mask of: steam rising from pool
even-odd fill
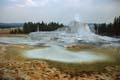
[[[108,60],[108,57],[103,55],[97,55],[94,53],[85,51],[77,52],[73,52],[69,51],[64,48],[57,46],[51,46],[53,47],[49,47],[42,49],[36,49],[27,51],[24,53],[22,54],[26,57],[36,59],[42,59],[56,61],[62,62],[77,63],[84,63],[91,62],[104,61]]]

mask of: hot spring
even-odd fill
[[[23,54],[25,57],[33,59],[41,59],[55,61],[69,63],[89,63],[96,62],[109,61],[107,62],[111,61],[109,56],[102,54],[96,54],[95,52],[83,51],[76,52],[70,51],[62,47],[56,46],[50,46],[52,47],[48,47],[40,49],[36,49],[25,51]]]

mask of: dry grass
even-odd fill
[[[26,80],[71,80],[78,79],[91,80],[95,80],[99,78],[99,80],[102,79],[107,80],[105,79],[114,80],[116,78],[115,75],[118,75],[120,71],[119,70],[120,66],[119,64],[115,64],[107,63],[109,64],[104,63],[100,63],[100,62],[96,64],[97,63],[90,64],[92,65],[86,64],[81,64],[83,65],[76,63],[64,63],[51,61],[35,60],[31,59],[27,59],[20,55],[23,51],[27,50],[34,49],[34,47],[25,45],[10,45],[4,46],[6,45],[2,46],[0,46],[0,52],[0,56],[2,53],[3,55],[0,59],[0,70],[4,72],[4,76],[5,77],[14,78],[18,79],[22,78]],[[117,53],[117,52],[119,49],[108,48],[110,49],[104,48],[99,49],[95,48],[89,48],[87,47],[87,50],[95,50],[93,51],[100,52],[106,52]],[[117,66],[117,68],[115,67],[104,67],[107,66]],[[110,71],[108,72],[102,73],[107,70]],[[5,72],[3,71],[6,70],[10,72]],[[0,76],[3,76],[3,74],[0,73]],[[4,47],[6,48],[4,49],[3,47]],[[86,48],[86,47],[84,48],[85,50]],[[97,75],[98,77],[95,76]],[[106,70],[104,70],[105,68]],[[48,63],[45,63],[46,62]],[[113,74],[110,74],[111,73]]]
[[[0,37],[26,37],[28,35],[24,34],[1,34]]]

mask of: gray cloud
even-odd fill
[[[120,0],[86,0],[9,0],[9,5],[5,5],[5,2],[4,4],[0,9],[2,11],[0,15],[0,22],[16,22],[33,21],[38,22],[43,20],[48,22],[51,21],[57,21],[65,23],[67,23],[72,20],[73,20],[75,15],[77,14],[81,15],[80,16],[81,21],[88,22],[99,22],[97,23],[104,22],[112,22],[113,18],[116,16],[120,16]]]

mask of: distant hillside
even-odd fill
[[[19,28],[17,27],[23,27],[23,24],[25,23],[0,23],[0,28],[4,29],[5,28],[17,28],[15,27]]]

